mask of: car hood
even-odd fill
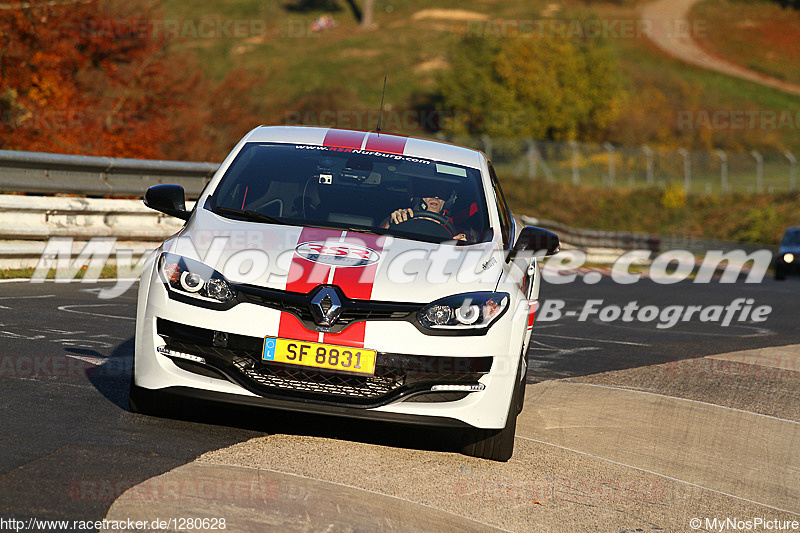
[[[349,298],[404,302],[424,303],[457,293],[494,290],[500,278],[504,261],[502,251],[492,242],[456,246],[452,243],[436,244],[385,235],[377,235],[337,229],[256,223],[229,219],[199,208],[182,231],[164,243],[163,250],[197,260],[215,269],[232,282],[304,293],[321,284],[337,285]]]

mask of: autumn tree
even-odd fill
[[[442,77],[440,84],[441,99],[446,110],[454,115],[465,117],[462,127],[472,133],[554,139],[592,138],[598,135],[619,113],[623,92],[615,57],[603,43],[593,40],[523,36],[509,39],[465,38],[451,52],[451,67]]]
[[[218,139],[220,131],[236,130],[237,136],[259,122],[256,110],[248,104],[251,79],[237,72],[218,86],[209,83],[191,58],[175,51],[168,33],[159,29],[158,21],[165,20],[155,5],[144,0],[118,1],[95,0],[91,1],[22,3],[0,7],[0,148],[94,155],[154,158],[194,157],[219,160],[231,144]],[[237,105],[248,112],[246,117],[225,104],[237,98]]]

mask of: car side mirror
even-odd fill
[[[174,184],[159,184],[149,187],[143,199],[144,204],[150,208],[184,220],[188,220],[192,212],[186,210],[185,203],[185,193],[182,186]]]
[[[527,226],[522,229],[512,250],[513,254],[526,250],[534,252],[534,253],[544,251],[544,256],[550,256],[556,254],[560,249],[560,240],[556,234],[548,230],[542,228],[531,226]]]

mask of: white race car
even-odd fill
[[[459,428],[463,454],[504,461],[512,456],[516,418],[523,405],[526,357],[540,286],[539,258],[558,252],[558,236],[540,228],[522,227],[509,210],[490,162],[482,152],[440,142],[379,133],[310,127],[258,127],[245,136],[224,161],[190,212],[185,209],[184,191],[179,185],[153,185],[143,199],[150,208],[187,220],[182,230],[168,239],[146,260],[141,278],[136,324],[135,361],[129,402],[133,411],[159,415],[180,397],[387,421]]]

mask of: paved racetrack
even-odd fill
[[[128,413],[126,404],[133,343],[135,288],[116,300],[98,300],[96,284],[2,283],[0,291],[0,517],[81,520],[119,519],[224,518],[227,530],[302,530],[419,531],[508,529],[513,531],[640,530],[691,531],[690,518],[732,517],[800,520],[800,503],[800,330],[796,326],[800,280],[697,284],[660,285],[646,280],[625,287],[605,278],[593,285],[580,278],[572,284],[542,286],[543,298],[565,302],[562,319],[537,321],[531,346],[525,408],[519,419],[515,455],[507,464],[460,456],[448,432],[263,410],[200,405],[173,421]],[[656,322],[577,320],[588,300],[602,300],[599,309],[611,305],[729,305],[735,298],[752,298],[752,306],[772,306],[765,322],[734,322],[729,326],[694,320],[659,329]],[[179,530],[177,522],[163,529]]]

